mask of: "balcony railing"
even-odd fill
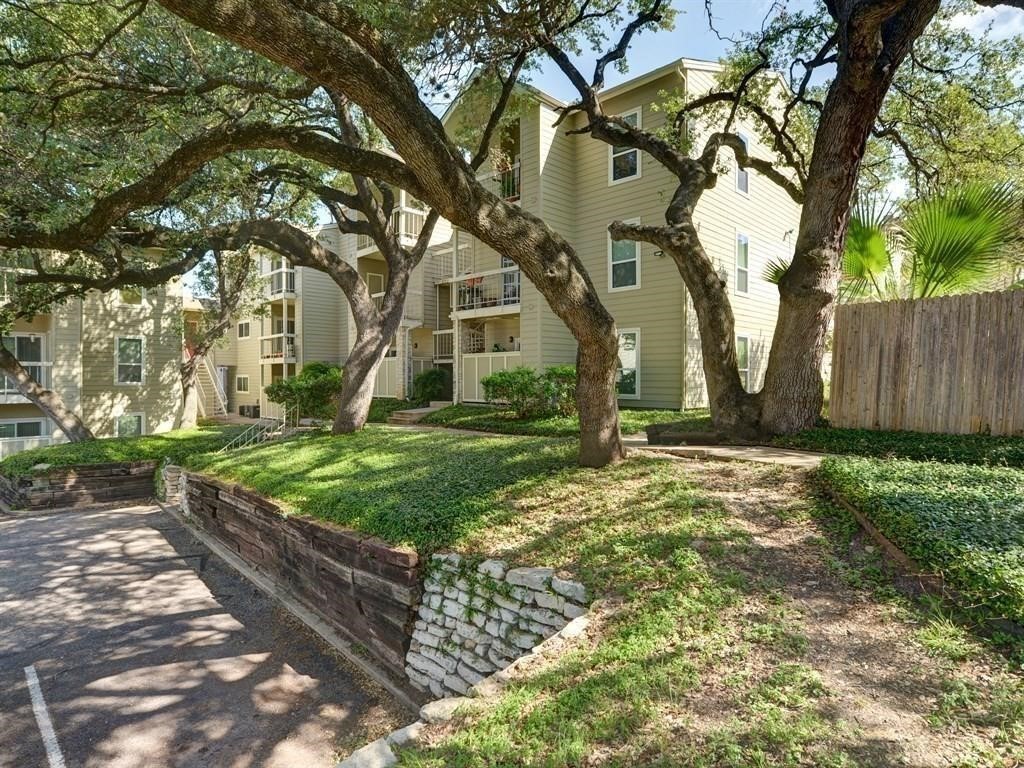
[[[27,450],[48,446],[55,442],[53,438],[49,436],[37,436],[35,437],[13,438],[0,438],[0,459]]]
[[[260,337],[261,359],[266,360],[283,359],[292,359],[296,357],[295,344],[295,334],[276,334]]]
[[[268,297],[272,298],[283,294],[295,292],[295,270],[290,268],[285,269],[279,269],[264,275],[267,280],[266,290]]]
[[[52,362],[22,362],[23,366],[34,379],[42,386],[48,388],[51,386],[51,376]],[[16,384],[15,380],[4,375],[0,380],[0,395],[16,395],[20,394]]]
[[[513,266],[500,269],[466,275],[455,280],[455,309],[458,311],[515,306],[521,303],[521,277],[519,267]]]
[[[425,212],[410,208],[400,208],[392,213],[392,226],[402,240],[413,241],[418,237],[423,228],[426,217]],[[357,237],[357,252],[377,250],[377,246],[372,237],[360,233]]]
[[[453,329],[433,331],[433,360],[452,360],[454,357],[454,334]]]
[[[509,202],[518,202],[521,197],[521,185],[520,164],[517,162],[505,170],[496,170],[482,175],[477,179],[493,193]]]
[[[403,314],[403,319],[409,320],[422,321],[423,306],[422,291],[407,291]],[[381,292],[371,294],[371,299],[375,307],[378,311],[382,310],[385,293]]]

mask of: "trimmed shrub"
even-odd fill
[[[488,403],[505,403],[515,412],[517,418],[528,418],[545,412],[547,404],[544,382],[541,376],[532,368],[521,366],[516,368],[493,373],[480,380]]]
[[[549,368],[542,374],[547,391],[546,393],[554,411],[563,416],[574,416],[577,412],[576,389],[577,378],[575,365],[560,365]]]
[[[451,384],[450,373],[444,368],[433,368],[421,372],[414,377],[412,386],[411,401],[419,405],[427,405],[430,401],[443,399]]]
[[[288,411],[297,408],[300,417],[327,420],[333,419],[337,411],[337,403],[342,387],[342,371],[338,366],[323,362],[312,362],[305,365],[296,377],[280,380],[269,385],[264,390],[271,401],[282,404]]]

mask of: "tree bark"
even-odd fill
[[[198,408],[200,396],[198,384],[198,357],[194,356],[188,360],[183,362],[180,367],[180,375],[182,387],[182,402],[180,420],[180,427],[184,429],[195,428],[198,423]]]
[[[343,380],[338,412],[332,430],[333,434],[348,434],[361,430],[366,423],[371,405],[376,376],[388,349],[390,337],[385,337],[379,330],[373,329],[360,334],[343,367]]]
[[[82,442],[95,439],[93,434],[76,414],[66,406],[62,397],[57,393],[41,386],[22,365],[14,355],[0,346],[0,369],[15,382],[19,392],[35,405],[60,428],[70,442]]]

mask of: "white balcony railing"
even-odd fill
[[[495,372],[516,368],[522,364],[522,354],[518,352],[501,352],[499,353],[488,353],[466,354],[461,357],[461,373],[462,399],[469,402],[482,402],[486,400],[482,379]]]
[[[422,321],[423,305],[422,291],[407,291],[403,314],[403,319],[407,320],[418,321]],[[371,299],[375,307],[378,311],[382,310],[385,292],[371,293]]]
[[[392,226],[403,241],[413,241],[418,237],[424,226],[426,214],[422,211],[411,208],[400,208],[392,213]],[[362,253],[377,250],[377,246],[372,237],[360,233],[357,237],[357,252]]]
[[[278,297],[287,294],[295,294],[295,270],[291,268],[284,268],[275,270],[264,275],[266,282],[266,293],[269,298]]]
[[[433,331],[433,360],[452,360],[454,357],[454,333],[452,329]]]
[[[56,441],[50,436],[38,436],[36,437],[12,438],[0,438],[0,459],[2,459],[19,452],[26,450],[48,446]]]
[[[487,189],[507,202],[519,202],[521,197],[521,183],[520,164],[516,162],[508,168],[503,170],[496,170],[482,175],[477,178]]]
[[[521,275],[518,267],[513,266],[489,271],[475,273],[459,277],[455,281],[455,310],[460,311],[515,306],[519,305],[521,300]]]
[[[286,359],[294,359],[296,356],[295,345],[295,334],[288,333],[288,334],[281,333],[260,337],[261,359],[265,360]]]
[[[35,380],[42,386],[48,388],[51,386],[51,378],[52,362],[24,362],[23,360],[22,365]],[[20,394],[15,381],[11,377],[4,376],[0,378],[0,395],[16,395]]]

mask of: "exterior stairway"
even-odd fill
[[[427,415],[453,404],[449,401],[431,401],[430,405],[425,407],[396,411],[389,415],[387,423],[393,425],[414,425]]]
[[[198,367],[197,381],[200,392],[200,405],[201,413],[204,417],[211,418],[221,417],[227,415],[226,400],[226,394],[222,392],[218,381],[215,377],[214,373],[207,360],[203,359]]]

